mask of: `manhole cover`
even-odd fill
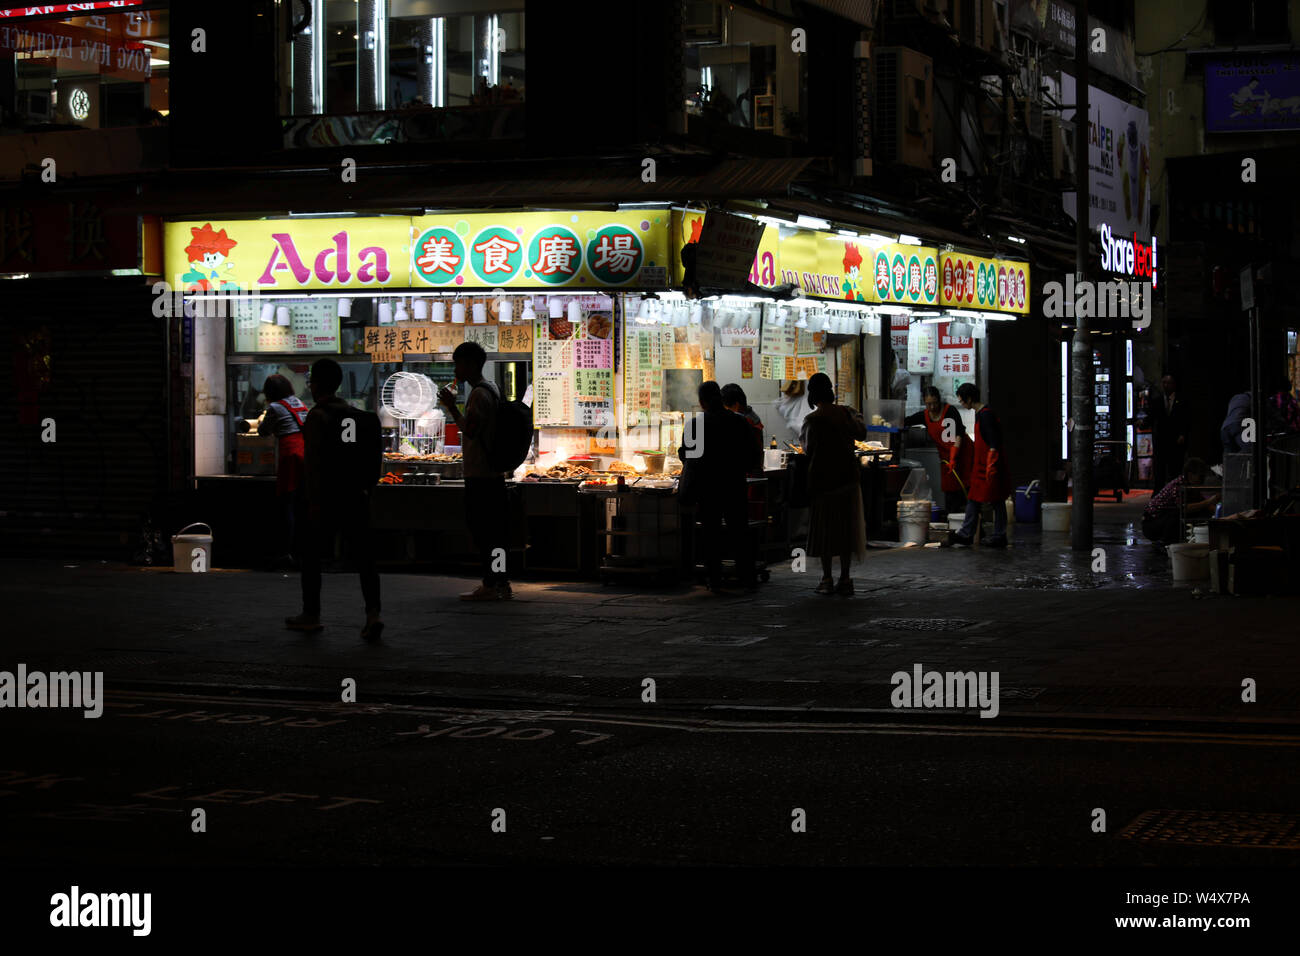
[[[979,622],[957,619],[935,619],[896,618],[892,619],[875,619],[864,624],[854,625],[854,629],[882,628],[888,630],[923,631],[952,631],[959,630],[973,626]]]
[[[1300,849],[1300,815],[1277,813],[1237,811],[1184,811],[1161,809],[1144,812],[1120,832],[1119,837],[1146,843],[1170,843],[1203,846],[1225,846],[1259,848]]]
[[[665,641],[666,644],[702,645],[715,646],[743,646],[753,644],[765,640],[765,636],[738,636],[716,635],[684,635]]]

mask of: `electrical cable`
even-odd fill
[[[1182,34],[1179,38],[1163,48],[1147,52],[1137,51],[1136,56],[1152,56],[1168,52],[1174,51],[1177,45],[1202,26],[1208,15],[1208,9],[1209,5],[1207,0],[1200,17],[1194,26]]]

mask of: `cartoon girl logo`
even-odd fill
[[[221,281],[221,266],[228,270],[234,267],[226,258],[237,242],[228,237],[224,228],[217,233],[208,222],[201,228],[191,227],[192,240],[185,250],[190,269],[181,277],[188,291],[238,288],[237,283]]]
[[[845,275],[845,279],[841,287],[847,301],[866,301],[859,287],[861,269],[863,259],[857,246],[852,243],[846,243],[844,257],[842,262]]]

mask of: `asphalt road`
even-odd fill
[[[104,717],[92,721],[68,711],[9,711],[0,780],[1,860],[7,865],[208,865],[585,863],[590,864],[1144,865],[1293,866],[1300,858],[1300,779],[1280,769],[1295,764],[1300,728],[994,720],[953,716],[889,721],[846,713],[834,723],[775,713],[692,713],[643,704],[605,711],[533,711],[329,703],[217,689],[208,695],[159,690],[110,692]],[[805,832],[794,832],[795,810],[804,810]],[[1105,832],[1094,832],[1097,809],[1105,810]],[[205,832],[195,832],[195,809],[204,811]]]

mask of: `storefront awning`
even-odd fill
[[[653,182],[642,179],[640,163],[632,170],[626,164],[564,169],[520,176],[515,168],[494,174],[490,166],[473,164],[394,170],[359,167],[356,183],[339,188],[337,169],[326,172],[263,170],[173,172],[144,188],[142,196],[125,199],[134,208],[172,217],[214,216],[224,218],[296,213],[414,209],[516,208],[534,206],[561,208],[657,201],[671,202],[782,197],[813,160],[806,158],[725,159],[698,170],[698,161],[661,159]]]

